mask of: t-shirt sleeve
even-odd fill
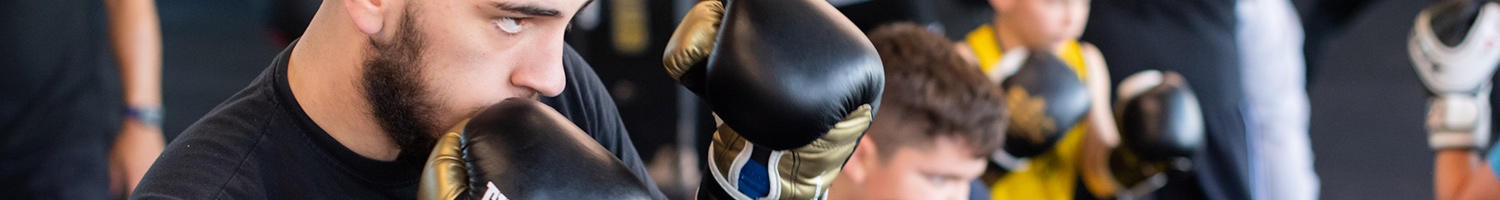
[[[564,115],[617,157],[623,161],[647,187],[654,199],[666,199],[647,172],[645,166],[629,136],[613,100],[598,77],[587,62],[574,50],[569,46],[565,46],[563,61],[567,81],[565,89],[558,96],[541,98],[540,100]]]

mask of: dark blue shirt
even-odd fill
[[[1249,199],[1248,159],[1244,121],[1241,112],[1242,87],[1235,31],[1236,20],[1234,0],[1190,0],[1184,1],[1109,0],[1105,1],[1091,1],[1091,8],[1085,30],[1080,39],[1096,45],[1107,63],[1114,86],[1127,76],[1147,69],[1172,70],[1184,75],[1200,101],[1206,126],[1206,135],[1203,148],[1195,153],[1190,177],[1169,176],[1168,184],[1155,194],[1160,199]]]
[[[109,194],[108,154],[122,121],[123,98],[119,78],[108,41],[108,30],[102,0],[6,0],[0,2],[0,199],[107,199]]]

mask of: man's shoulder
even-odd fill
[[[260,78],[215,108],[188,128],[168,145],[140,183],[136,192],[139,197],[162,197],[200,199],[218,198],[223,192],[236,193],[232,190],[248,188],[228,187],[232,185],[253,185],[257,180],[252,176],[242,176],[241,172],[247,167],[255,167],[246,163],[254,161],[256,146],[266,139],[266,133],[274,131],[277,123],[283,123],[287,121],[270,88]]]
[[[204,144],[215,143],[224,144],[228,143],[245,144],[252,144],[274,123],[281,123],[289,121],[287,115],[283,112],[284,106],[276,98],[274,85],[270,81],[276,80],[269,74],[275,72],[269,69],[245,88],[217,106],[196,122],[191,125],[173,141],[173,144],[192,144],[197,143]]]

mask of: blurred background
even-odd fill
[[[1323,34],[1308,28],[1309,54],[1322,55],[1308,63],[1308,92],[1311,102],[1311,143],[1315,158],[1315,169],[1322,182],[1321,199],[1432,199],[1433,150],[1428,149],[1422,123],[1425,110],[1423,88],[1407,58],[1406,39],[1416,13],[1432,2],[1427,0],[1293,0],[1307,27],[1326,25],[1308,22],[1309,16],[1334,14],[1342,17],[1312,19],[1344,26],[1341,34]],[[690,194],[698,179],[696,148],[703,147],[702,139],[690,136],[711,130],[712,120],[695,98],[663,76],[660,59],[667,38],[684,12],[695,0],[599,0],[579,15],[567,40],[587,58],[610,89],[633,140],[662,190],[677,199]],[[157,0],[164,49],[163,94],[166,113],[163,130],[168,141],[221,102],[250,82],[290,40],[294,39],[316,8],[318,0]],[[866,30],[877,24],[894,20],[917,21],[956,39],[989,19],[988,5],[962,0],[895,1],[831,0]],[[1349,13],[1311,13],[1312,7],[1325,4],[1340,6]],[[889,10],[884,12],[866,12],[861,9]]]

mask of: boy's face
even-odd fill
[[[1083,31],[1088,16],[1090,0],[990,0],[991,4],[997,12],[997,23],[1019,31],[1024,46],[1042,49],[1051,49],[1060,44],[1063,40],[1078,38]]]
[[[854,182],[853,187],[846,187],[856,193],[861,193],[865,199],[966,199],[969,192],[969,183],[983,173],[986,160],[982,157],[975,157],[970,149],[958,140],[948,137],[935,138],[934,142],[925,148],[909,147],[897,147],[896,152],[886,160],[882,160],[876,153],[867,153],[859,156],[863,156],[858,162],[851,160],[847,165],[859,165],[859,170],[848,170],[838,178],[844,178],[852,173],[860,173]],[[864,150],[873,152],[875,150],[860,146]]]

